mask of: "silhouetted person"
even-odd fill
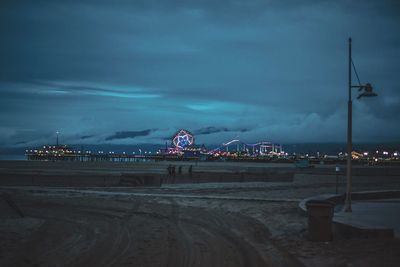
[[[190,177],[192,177],[192,165],[190,165],[188,171]]]
[[[171,171],[172,169],[171,173],[172,177],[172,183],[175,183],[176,172],[175,171],[175,165],[172,165]]]
[[[167,168],[168,176],[171,177],[172,175],[172,166],[170,163],[169,166]]]
[[[176,174],[175,169],[175,165],[172,165],[172,174],[171,172],[172,176],[176,177],[175,176]]]
[[[182,174],[182,166],[179,166],[178,170],[178,174]]]

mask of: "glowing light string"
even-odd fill
[[[194,144],[194,139],[193,135],[189,132],[185,130],[181,130],[174,136],[173,141],[173,143],[175,147],[183,149]]]

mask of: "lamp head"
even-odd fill
[[[362,97],[373,97],[378,96],[373,90],[372,84],[368,83],[365,85],[360,87],[359,91],[364,91],[356,98],[359,99]]]

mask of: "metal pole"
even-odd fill
[[[338,175],[336,172],[336,188],[335,193],[338,194]]]
[[[338,193],[338,185],[339,181],[338,177],[339,167],[337,166],[335,167],[336,179],[336,191],[335,189],[336,196]]]
[[[347,139],[347,182],[346,193],[345,208],[345,212],[350,212],[352,211],[351,204],[351,171],[352,165],[351,167],[352,151],[352,110],[351,87],[351,66],[352,62],[351,49],[351,43],[352,41],[350,37],[349,39],[349,46],[348,79],[349,77],[348,84],[349,88],[348,89],[348,116]]]

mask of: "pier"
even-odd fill
[[[149,161],[170,160],[172,161],[177,160],[181,160],[178,156],[162,155],[139,155],[117,154],[101,154],[81,153],[59,154],[44,154],[32,152],[26,153],[27,160],[42,161],[67,161],[90,162],[105,162],[103,161],[112,162],[142,162]],[[195,160],[198,158],[185,158],[185,160]]]

